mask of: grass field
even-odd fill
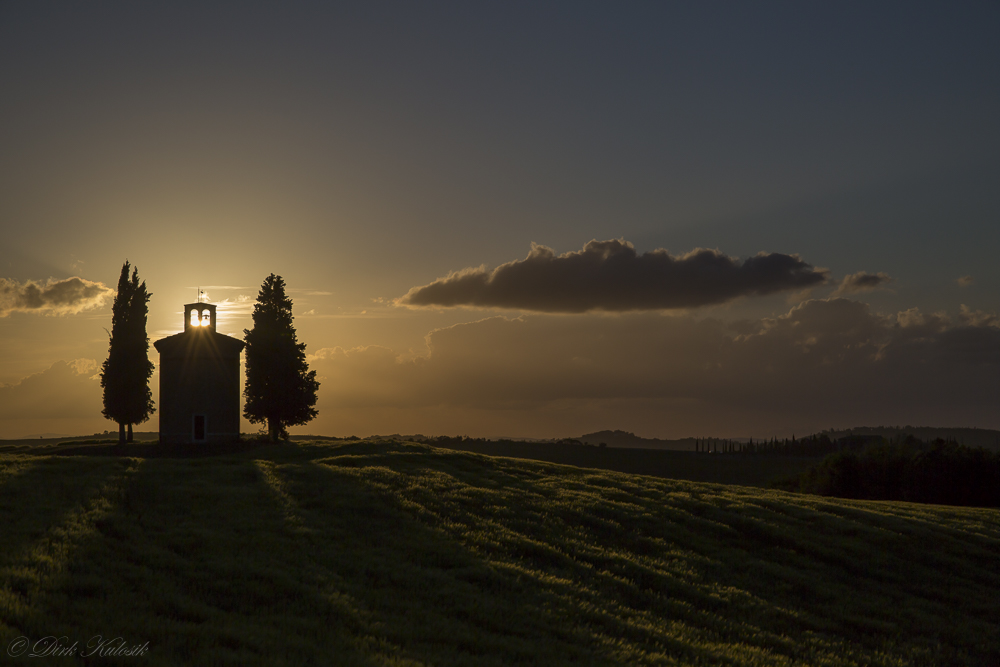
[[[0,452],[0,656],[19,637],[64,636],[81,647],[97,635],[149,648],[141,658],[118,658],[118,664],[432,665],[667,664],[780,665],[987,665],[1000,663],[1000,511],[830,499],[766,490],[598,471],[393,442],[275,444],[214,457],[186,458],[107,456],[37,456],[21,447]],[[10,663],[40,662],[21,655]]]

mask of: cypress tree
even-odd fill
[[[113,305],[112,329],[109,342],[109,354],[102,367],[101,380],[104,407],[102,413],[107,419],[117,422],[119,426],[119,443],[125,443],[127,426],[127,441],[133,441],[132,425],[146,422],[155,410],[148,382],[155,366],[148,359],[149,340],[146,333],[149,300],[151,295],[147,290],[145,282],[139,283],[136,269],[129,275],[130,263],[126,260],[123,265],[118,284],[118,289]]]
[[[264,280],[253,311],[253,330],[244,330],[246,346],[246,371],[244,416],[252,423],[266,423],[271,441],[288,437],[287,426],[307,423],[317,415],[316,404],[319,384],[315,371],[309,371],[305,356],[305,343],[299,343],[293,326],[292,301],[285,294],[285,284],[282,278],[272,273]]]

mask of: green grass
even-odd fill
[[[840,500],[751,488],[629,475],[390,442],[270,445],[215,458],[156,458],[7,454],[0,456],[0,656],[16,637],[64,636],[83,645],[94,635],[123,637],[129,644],[149,644],[145,664],[552,665],[564,664],[881,665],[998,664],[1000,658],[1000,511]]]

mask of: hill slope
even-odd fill
[[[83,647],[94,636],[121,636],[127,645],[147,645],[148,664],[629,664],[828,665],[995,664],[1000,657],[996,618],[1000,617],[1000,511],[844,501],[749,488],[669,480],[478,455],[396,442],[272,445],[224,457],[190,459],[7,455],[0,457],[0,515],[5,525],[0,551],[0,640],[65,635]]]

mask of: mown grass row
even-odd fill
[[[750,488],[676,481],[485,456],[395,442],[282,444],[226,457],[196,459],[8,456],[0,458],[0,513],[5,525],[0,555],[0,640],[61,634],[84,643],[95,635],[119,635],[132,644],[149,643],[148,664],[325,664],[388,665],[625,664],[838,665],[987,664],[1000,661],[1000,512],[895,503],[845,501]]]

